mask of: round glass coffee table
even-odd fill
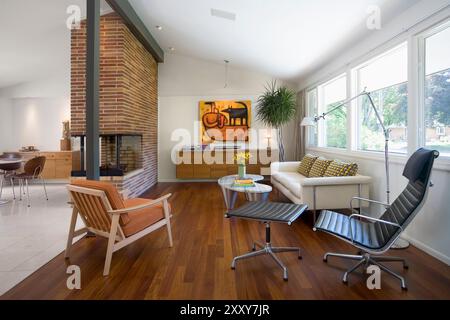
[[[260,181],[264,180],[264,177],[259,175],[246,175],[245,179],[252,179],[255,183],[255,187],[233,187],[234,182],[238,176],[236,175],[226,176],[219,179],[218,182],[222,190],[227,210],[233,210],[237,197],[237,193],[245,193],[247,201],[267,201],[269,195],[272,190],[272,187],[264,184],[256,183]]]

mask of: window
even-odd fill
[[[318,114],[317,90],[317,88],[315,88],[307,92],[307,115],[311,117],[312,117]],[[308,131],[309,143],[310,146],[318,146],[318,130],[317,126],[315,127],[308,127]]]
[[[337,110],[327,116],[324,121],[320,121],[318,130],[319,146],[324,147],[343,148],[347,148],[347,109],[345,106]],[[318,103],[318,109],[320,115],[331,110],[347,99],[347,79],[346,75],[343,75],[325,84],[318,87],[319,96]]]
[[[441,136],[445,136],[446,134],[446,132],[445,127],[436,127],[436,135]]]
[[[424,110],[425,134],[425,143],[427,147],[440,151],[442,155],[450,156],[450,24],[448,23],[434,31],[431,35],[425,38],[425,88],[424,92],[425,96]]]
[[[356,84],[357,94],[361,92],[365,89],[370,92],[375,106],[379,112],[384,124],[390,131],[390,143],[389,147],[391,152],[402,153],[407,153],[407,124],[408,102],[407,79],[408,81],[408,61],[407,44],[405,43],[400,46],[374,59],[360,67],[355,69],[354,74],[356,78]],[[382,128],[370,103],[368,98],[365,96],[358,101],[357,114],[357,144],[359,150],[370,151],[384,151],[385,140]]]

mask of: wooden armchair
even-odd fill
[[[93,181],[87,180],[78,180],[67,186],[73,203],[73,210],[69,232],[65,257],[70,258],[70,250],[72,246],[73,238],[87,232],[91,232],[99,236],[108,238],[108,243],[103,275],[106,276],[110,273],[110,266],[113,253],[156,230],[164,226],[167,227],[170,248],[173,244],[170,221],[171,216],[168,202],[169,194],[155,200],[142,199],[138,198],[126,200],[122,198],[114,185],[106,182]],[[75,231],[76,222],[79,215],[87,227]]]

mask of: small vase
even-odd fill
[[[246,177],[246,165],[244,165],[240,164],[239,166],[238,164],[238,175],[240,179],[245,179]]]

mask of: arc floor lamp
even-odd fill
[[[390,129],[386,128],[381,117],[379,112],[375,105],[370,93],[365,90],[356,96],[349,99],[343,102],[329,111],[322,114],[311,117],[305,117],[301,123],[301,126],[306,127],[313,127],[317,126],[318,122],[324,119],[329,115],[344,107],[348,107],[349,103],[361,97],[367,96],[369,103],[373,109],[377,119],[382,129],[385,139],[385,148],[384,152],[385,162],[386,193],[386,206],[390,206],[390,182],[389,159],[389,149],[390,133]],[[396,242],[396,248],[405,248],[409,246],[409,243],[401,241]]]

